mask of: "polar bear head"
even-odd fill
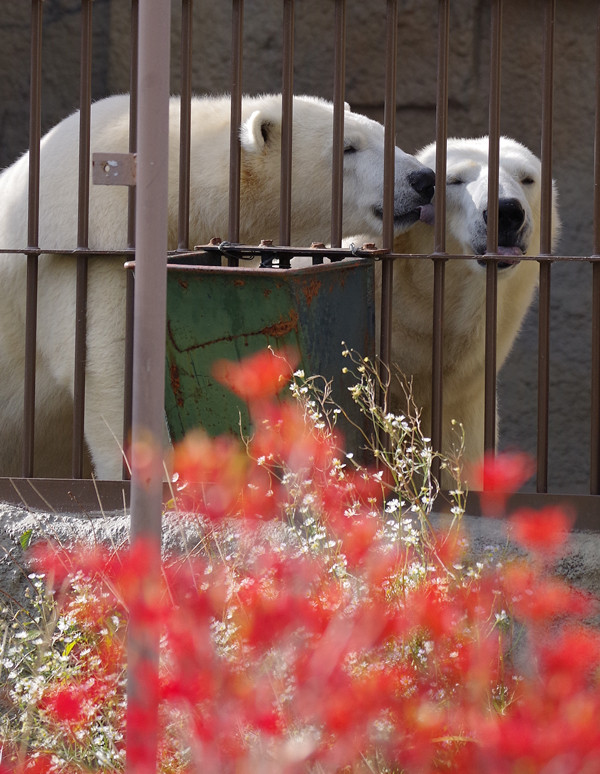
[[[507,256],[507,260],[497,263],[499,269],[509,269],[522,255],[538,254],[540,250],[541,165],[539,159],[520,143],[507,137],[501,137],[499,149],[499,182],[498,253]],[[446,236],[448,253],[483,255],[487,250],[488,184],[488,136],[474,139],[448,139],[447,148],[446,204],[447,214]],[[553,248],[558,238],[560,224],[557,209],[557,194],[553,186],[552,233]],[[421,163],[435,165],[435,144],[430,144],[417,155]],[[433,210],[428,207],[424,212],[424,220]]]
[[[296,96],[293,103],[292,168],[292,231],[295,239],[303,239],[307,231],[311,237],[327,240],[331,226],[332,163],[333,155],[333,104],[319,98]],[[345,235],[363,232],[380,234],[382,230],[383,209],[384,129],[381,124],[353,112],[346,106],[344,118],[343,195],[343,231]],[[274,195],[270,199],[278,218],[281,139],[281,96],[275,95],[245,100],[244,110],[248,113],[242,124],[240,134],[242,150],[242,178],[268,181]],[[394,222],[396,234],[402,233],[419,220],[421,208],[432,200],[435,178],[433,171],[415,158],[396,148],[395,155]],[[262,217],[269,205],[269,196],[263,191],[260,202]]]

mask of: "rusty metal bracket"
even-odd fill
[[[136,186],[136,153],[92,153],[92,180],[94,185],[113,185]]]
[[[215,237],[207,244],[195,246],[193,250],[213,255],[217,260],[222,256],[230,258],[251,260],[260,256],[261,262],[261,268],[290,268],[290,262],[293,257],[305,256],[311,257],[314,265],[323,263],[323,258],[327,257],[333,262],[341,261],[345,258],[372,258],[377,259],[389,253],[386,249],[379,249],[372,243],[366,244],[359,248],[353,244],[347,248],[331,248],[320,242],[315,242],[309,247],[301,247],[274,245],[272,240],[263,239],[258,246],[232,243]],[[170,256],[169,263],[175,263],[194,254],[190,252],[183,255],[177,254]],[[214,262],[220,263],[220,259]]]

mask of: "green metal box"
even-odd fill
[[[201,426],[210,434],[240,433],[240,424],[246,434],[250,430],[247,406],[212,377],[212,365],[219,359],[239,360],[269,346],[275,350],[290,346],[298,349],[305,375],[320,375],[332,380],[335,401],[361,426],[365,423],[352,400],[348,388],[354,381],[341,371],[348,362],[342,355],[342,341],[362,355],[374,356],[374,262],[369,259],[358,259],[299,269],[237,268],[207,266],[169,265],[167,276],[167,317],[165,410],[172,441],[178,441],[188,430]],[[359,433],[350,426],[342,425],[348,449],[357,448]]]

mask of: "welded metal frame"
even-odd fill
[[[81,49],[79,177],[77,245],[70,251],[49,251],[39,244],[39,185],[43,0],[31,0],[30,108],[28,233],[26,246],[2,246],[2,252],[19,252],[27,263],[27,319],[24,346],[26,366],[24,385],[24,444],[21,481],[0,479],[0,498],[19,500],[18,492],[31,486],[55,499],[60,485],[33,478],[35,421],[35,370],[38,261],[44,252],[72,254],[77,264],[77,307],[75,329],[72,481],[83,477],[86,312],[87,295],[90,164],[90,121],[92,42],[92,0],[81,1]],[[525,259],[538,261],[540,269],[538,368],[537,464],[536,491],[548,493],[548,436],[551,269],[554,262],[578,260],[591,263],[593,278],[591,414],[590,461],[590,495],[600,495],[600,193],[600,85],[596,97],[593,256],[551,256],[553,67],[556,0],[546,0],[544,29],[541,126],[542,194],[542,233],[540,255]],[[500,87],[502,67],[502,0],[491,0],[489,134],[490,175],[486,286],[485,446],[491,454],[495,449],[497,260],[497,212],[500,121]],[[383,363],[389,363],[391,349],[392,286],[394,261],[402,256],[393,253],[393,202],[399,0],[383,0],[386,11],[385,48],[385,164],[380,350]],[[343,126],[346,62],[347,0],[334,0],[334,19],[331,32],[334,42],[334,102],[331,225],[331,250],[319,245],[318,258],[341,256],[343,184]],[[283,117],[279,246],[291,245],[291,181],[293,97],[294,91],[295,0],[281,0],[272,11],[281,14],[282,54],[281,82]],[[431,260],[434,265],[432,380],[432,437],[435,448],[441,446],[443,391],[444,276],[448,260],[473,260],[473,256],[448,256],[445,250],[445,198],[437,195],[433,254],[414,258]],[[231,0],[231,106],[230,183],[228,243],[238,243],[240,234],[240,149],[238,138],[243,87],[243,58],[244,0]],[[193,0],[181,1],[181,113],[179,214],[177,255],[189,251],[189,186]],[[438,0],[438,46],[436,133],[437,146],[436,179],[444,181],[446,168],[445,148],[448,129],[448,82],[450,23],[450,0]],[[130,155],[138,149],[138,19],[147,6],[131,0],[131,72]],[[132,425],[131,393],[136,377],[132,369],[133,289],[130,285],[126,347],[124,437],[129,438]],[[136,187],[130,186],[128,244],[119,254],[134,257],[137,235],[145,230],[143,224],[136,229]],[[102,483],[105,492],[112,488],[118,501],[129,488],[127,482]],[[229,247],[226,262],[231,266],[238,265],[243,248]],[[64,481],[64,493],[77,489],[78,498],[87,484]],[[600,20],[599,16],[596,72],[600,84]],[[88,508],[97,496],[90,481]],[[276,249],[265,245],[264,252]],[[124,478],[130,473],[124,465]]]

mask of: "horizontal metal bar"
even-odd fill
[[[349,248],[274,246],[263,247],[239,244],[226,248],[233,251],[246,251],[254,257],[264,252],[285,253],[295,256],[311,256],[318,254],[325,256],[334,255],[340,259],[353,256],[381,258],[397,260],[401,259],[422,260],[427,258],[433,260],[440,257],[440,253],[399,253],[389,252],[383,248],[362,246],[353,250]],[[78,257],[84,255],[88,258],[99,256],[134,256],[135,248],[125,247],[116,250],[86,249],[77,248],[71,249],[62,249],[31,247],[0,248],[0,254],[7,254],[27,256],[54,255]],[[518,261],[558,263],[570,262],[595,264],[600,263],[600,255],[575,256],[571,255],[528,255],[520,258]],[[443,255],[448,260],[483,260],[506,262],[506,255],[485,253],[485,255],[463,254]],[[169,258],[175,257],[184,258],[195,256],[201,251],[219,251],[215,245],[196,245],[193,251],[168,251]]]
[[[527,508],[538,510],[550,506],[562,507],[567,512],[573,514],[574,520],[572,527],[573,531],[585,531],[600,532],[600,496],[594,495],[584,495],[541,493],[527,493],[521,492],[507,496],[506,514],[508,515],[518,509]],[[469,516],[481,516],[480,492],[471,491],[467,494],[465,512]],[[447,494],[442,492],[435,505],[437,511],[442,499],[451,500]],[[445,507],[441,506],[438,511],[443,512]]]
[[[167,270],[176,270],[180,272],[186,272],[195,273],[199,271],[204,272],[221,272],[248,275],[256,274],[262,276],[270,274],[281,276],[282,271],[294,274],[300,274],[309,271],[314,271],[315,266],[307,266],[299,268],[283,268],[253,265],[236,267],[220,265],[179,264],[172,262],[167,265]],[[362,256],[353,261],[347,261],[342,263],[334,262],[317,266],[319,272],[338,272],[344,270],[352,270],[356,264],[364,265],[369,256]],[[135,270],[136,265],[135,261],[125,263],[125,270]]]
[[[135,252],[134,248],[125,247],[117,250],[104,250],[95,248],[91,250],[87,248],[61,249],[32,247],[26,248],[0,248],[0,254],[19,254],[25,256],[57,255],[62,256],[70,256],[77,257],[84,256],[88,258],[93,258],[97,256],[110,256],[133,255]]]
[[[263,244],[258,246],[234,244],[226,242],[197,246],[194,251],[182,253],[169,252],[169,258],[176,260],[185,257],[198,257],[202,251],[226,255],[231,253],[240,258],[246,258],[250,259],[265,255],[274,255],[281,254],[294,257],[322,255],[334,257],[338,261],[348,257],[369,257],[387,255],[386,251],[367,244],[359,248],[329,248],[321,243],[313,243],[314,246],[301,248],[281,245]]]
[[[13,505],[51,512],[80,514],[96,514],[101,510],[110,515],[130,507],[130,481],[96,481],[92,480],[9,478],[0,477],[0,500]],[[522,507],[539,509],[550,505],[563,507],[575,515],[573,529],[600,532],[600,495],[543,494],[537,493],[517,493],[509,496],[507,502],[507,514]],[[480,492],[469,491],[466,502],[466,515],[481,517]],[[435,512],[446,513],[454,502],[446,491],[439,494],[434,507]],[[172,496],[170,484],[163,484],[163,502],[168,502]]]

